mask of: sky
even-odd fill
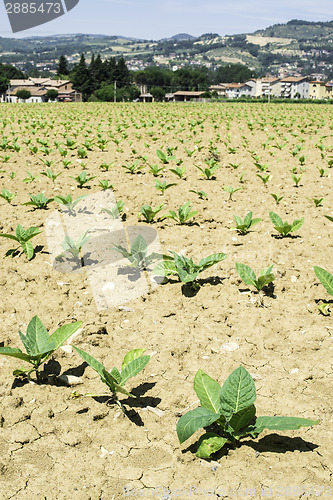
[[[12,33],[4,5],[9,0],[0,1],[0,36],[20,38],[31,36],[48,36],[57,34],[78,33],[113,35],[120,35],[130,37],[156,40],[169,37],[179,33],[187,33],[196,36],[206,33],[217,33],[221,35],[228,35],[252,32],[258,29],[263,29],[277,23],[284,23],[292,19],[300,19],[310,21],[333,21],[333,0],[280,0],[273,2],[266,0],[167,0],[80,0],[76,7],[69,12],[59,18],[37,27],[14,34]]]

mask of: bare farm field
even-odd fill
[[[333,168],[333,105],[256,103],[52,104],[0,105],[0,277],[1,295],[0,356],[0,499],[108,500],[128,497],[173,498],[308,498],[333,496],[332,485],[333,288],[332,243],[333,211],[332,178]]]

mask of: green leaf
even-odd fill
[[[51,341],[48,332],[46,328],[38,316],[36,314],[29,323],[27,329],[26,335],[20,332],[19,333],[26,350],[29,355],[37,356],[44,353],[54,350],[55,347],[55,343]]]
[[[145,256],[147,252],[147,245],[145,240],[141,234],[139,234],[137,238],[134,241],[131,247],[131,253],[134,254],[139,254],[139,253]]]
[[[31,358],[29,354],[23,353],[20,349],[16,348],[4,347],[0,347],[0,355],[3,355],[12,357],[20,359],[25,361],[29,363],[31,363]]]
[[[243,220],[238,216],[234,215],[234,218],[237,226],[244,226],[246,225],[245,223],[245,219],[243,224]]]
[[[84,351],[74,346],[73,347],[84,360],[99,374],[102,379],[103,382],[106,383],[106,380],[104,375],[103,370],[106,370],[103,364],[101,363],[92,356]]]
[[[134,349],[130,351],[125,355],[125,356],[122,363],[121,370],[125,370],[124,369],[129,363],[135,359],[140,358],[138,357],[142,356],[145,351],[145,349]]]
[[[16,232],[17,240],[21,242],[21,241],[25,241],[26,233],[26,232],[23,227],[19,223],[16,228]]]
[[[49,340],[55,343],[55,350],[57,349],[69,338],[81,327],[82,323],[83,322],[75,322],[73,323],[64,325],[58,328],[54,333],[50,335]]]
[[[256,276],[253,270],[248,266],[244,264],[240,263],[236,263],[236,269],[240,277],[244,283],[251,286],[251,285],[257,288],[257,283]]]
[[[274,226],[279,226],[277,227],[283,226],[283,222],[281,218],[275,213],[271,211],[270,213],[269,211],[269,216]]]
[[[166,276],[177,274],[177,269],[175,263],[172,261],[163,261],[155,266],[153,270],[153,274],[157,276],[163,276],[168,277]]]
[[[210,432],[208,432],[201,437],[198,442],[198,446],[196,456],[203,459],[207,459],[211,457],[211,455],[219,451],[228,441],[228,439],[222,437],[217,434]]]
[[[27,242],[21,242],[21,245],[23,250],[26,255],[28,260],[30,260],[33,258],[34,254],[34,248],[31,242],[29,241],[25,241]]]
[[[110,372],[111,376],[114,377],[114,378],[119,385],[121,381],[121,375],[119,371],[116,367],[113,367],[111,371]]]
[[[303,418],[293,417],[266,416],[262,416],[257,418],[255,424],[247,427],[243,430],[245,431],[253,437],[257,437],[264,429],[284,431],[285,430],[294,430],[298,429],[302,427],[307,427],[315,425],[319,423],[319,420],[312,420]]]
[[[200,401],[201,406],[215,413],[219,413],[220,402],[220,398],[221,386],[213,379],[208,375],[199,369],[194,379],[194,389]]]
[[[241,366],[233,371],[229,376],[223,385],[220,394],[220,411],[229,421],[234,413],[237,413],[246,408],[254,404],[256,397],[256,390],[254,382],[251,376],[247,370]]]
[[[126,366],[121,372],[121,385],[123,386],[127,381],[129,379],[137,375],[148,363],[150,359],[150,356],[146,355],[145,356],[141,356],[129,362]]]
[[[209,256],[205,258],[201,259],[198,265],[201,271],[205,270],[219,262],[225,259],[226,259],[227,255],[223,253],[217,253]]]
[[[10,234],[0,234],[1,237],[3,237],[14,240],[18,242],[19,242],[19,239],[17,238],[18,237]]]
[[[27,241],[31,239],[35,236],[41,233],[42,231],[39,230],[38,227],[29,227],[25,233],[25,241]]]
[[[294,220],[291,226],[292,227],[291,231],[295,231],[299,229],[303,226],[304,222],[304,217],[300,218],[302,219],[298,219]]]
[[[217,421],[221,414],[217,413],[214,413],[207,409],[200,407],[195,409],[188,412],[180,418],[177,424],[177,433],[180,444],[181,444],[192,436],[195,432],[201,428],[208,426]]]
[[[256,409],[254,405],[251,405],[236,413],[234,413],[230,421],[229,420],[229,424],[233,429],[233,433],[237,435],[239,435],[239,430],[244,428],[256,414]]]
[[[116,388],[117,382],[114,376],[104,368],[103,368],[102,372],[103,376],[102,381],[106,383],[109,387],[113,394],[114,393],[115,395],[116,391]]]
[[[332,296],[333,296],[333,275],[326,270],[320,267],[316,266],[314,268],[315,273],[317,277],[328,293]]]
[[[251,211],[245,216],[244,220],[244,224],[248,227],[250,227],[252,219],[253,212]]]
[[[265,286],[269,284],[275,280],[275,275],[271,273],[269,274],[263,275],[258,278],[257,283],[257,288],[259,291]]]
[[[329,221],[333,222],[333,217],[328,215],[324,215]]]

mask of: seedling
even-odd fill
[[[76,243],[70,236],[66,235],[62,244],[62,248],[66,251],[56,257],[55,256],[55,260],[61,262],[70,255],[75,260],[80,262],[82,267],[84,267],[84,259],[81,254],[82,248],[87,242],[91,237],[87,237],[88,230],[79,236]]]
[[[219,167],[220,165],[213,159],[209,159],[211,160],[205,160],[205,162],[208,166],[204,168],[201,167],[197,165],[194,165],[201,171],[201,175],[207,179],[207,180],[212,179],[214,179],[214,174]]]
[[[37,209],[46,209],[48,204],[52,202],[55,198],[48,198],[42,193],[40,193],[36,195],[29,194],[31,201],[22,204],[25,205],[31,205],[35,207]]]
[[[1,197],[9,203],[11,203],[11,202],[17,195],[4,188],[0,194],[0,198]]]
[[[326,270],[320,267],[316,266],[315,265],[314,270],[314,271],[317,277],[323,286],[329,294],[329,295],[333,296],[333,275]],[[318,305],[319,310],[325,315],[329,314],[328,313],[328,310],[329,304],[325,303]]]
[[[19,224],[16,228],[16,236],[9,234],[0,234],[0,237],[4,237],[18,242],[22,248],[22,249],[26,255],[27,259],[30,260],[34,257],[34,248],[30,240],[35,236],[41,233],[37,227],[31,227],[26,230]],[[17,253],[20,247],[16,247],[18,248],[8,250],[5,255],[7,257],[14,257]]]
[[[302,167],[304,165],[306,160],[306,156],[302,155],[303,156],[298,157],[299,162]]]
[[[296,231],[302,227],[304,223],[304,216],[303,218],[294,220],[292,224],[290,224],[287,222],[283,222],[281,218],[275,213],[271,211],[269,214],[271,220],[274,226],[274,227],[282,236],[286,236],[290,233]]]
[[[257,280],[257,278],[253,270],[249,266],[240,263],[236,263],[236,268],[237,272],[244,283],[250,286],[254,286],[259,293],[263,288],[263,287],[271,283],[276,279],[273,273],[271,273],[273,265],[270,266],[261,270]]]
[[[320,174],[320,177],[326,177],[328,176],[327,171],[328,173],[328,169],[325,169],[318,167],[317,168]]]
[[[280,202],[281,202],[284,197],[285,196],[281,196],[279,193],[273,194],[275,193],[270,193],[271,195],[274,199],[276,203],[277,206]]]
[[[235,170],[239,168],[240,164],[238,163],[232,163],[230,162],[227,164]]]
[[[225,191],[229,193],[229,200],[232,201],[232,195],[236,192],[243,189],[242,187],[236,188],[234,188],[231,186],[228,187],[226,186],[223,187],[224,191]]]
[[[0,347],[0,354],[20,359],[29,363],[34,367],[26,369],[21,368],[14,371],[13,375],[17,377],[26,376],[30,381],[30,376],[32,372],[36,372],[37,380],[41,379],[40,378],[38,370],[41,365],[46,362],[59,347],[80,328],[82,322],[77,322],[59,327],[53,334],[49,335],[48,331],[38,316],[34,316],[28,324],[27,331],[25,335],[19,330],[20,337],[25,349],[26,353],[17,348],[5,347]]]
[[[302,177],[304,173],[304,172],[299,175],[294,174],[296,173],[292,173],[291,177],[292,177],[293,182],[294,182],[296,187],[298,187]]]
[[[74,346],[73,347],[78,353],[98,374],[103,382],[107,385],[111,392],[111,394],[85,394],[85,396],[96,397],[111,397],[112,402],[116,404],[124,411],[123,407],[118,399],[117,392],[121,393],[129,397],[135,398],[136,396],[129,392],[123,387],[129,379],[135,376],[143,370],[150,360],[150,355],[143,355],[145,351],[144,349],[134,349],[128,352],[124,357],[120,372],[115,366],[111,371],[107,371],[103,364],[98,361],[92,356],[84,351]],[[78,394],[74,393],[73,396],[79,396]]]
[[[236,223],[236,227],[231,229],[235,229],[240,233],[244,235],[248,233],[251,228],[252,227],[260,222],[262,219],[258,218],[252,219],[253,212],[251,211],[249,212],[248,212],[244,219],[244,221],[238,216],[234,215],[234,218]]]
[[[170,161],[175,160],[176,160],[176,157],[172,155],[169,155],[160,150],[156,150],[156,153],[158,157],[162,162],[164,164],[168,164]]]
[[[196,455],[200,458],[207,459],[220,450],[227,444],[239,444],[240,440],[246,437],[256,438],[265,429],[276,431],[293,430],[318,424],[318,420],[312,420],[303,418],[271,416],[256,417],[256,408],[254,404],[256,400],[256,388],[252,377],[246,369],[241,366],[232,372],[222,386],[200,369],[197,373],[194,380],[194,389],[200,401],[201,406],[188,412],[180,418],[177,424],[177,433],[180,444],[186,441],[198,430],[214,424],[219,433],[207,431],[199,440]]]
[[[124,208],[125,204],[123,201],[120,200],[115,203],[111,210],[104,208],[102,208],[101,212],[104,212],[108,214],[112,219],[116,219],[120,217],[121,214],[126,215],[122,212],[124,212]]]
[[[88,195],[83,195],[74,200],[73,199],[71,195],[66,195],[68,196],[55,196],[53,200],[64,205],[67,211],[72,214],[74,213],[74,209],[81,199],[85,198]]]
[[[314,198],[308,198],[309,200],[310,201],[314,203],[315,207],[319,207],[323,206],[323,204],[324,198],[318,198],[320,199]]]
[[[12,180],[14,180],[14,178],[15,178],[17,174],[14,172],[10,172],[9,174],[9,178]]]
[[[65,168],[69,168],[69,167],[72,162],[71,160],[62,160],[62,162]]]
[[[31,173],[27,171],[26,171],[28,175],[29,176],[23,179],[24,184],[25,182],[26,184],[31,183],[37,179],[38,179],[38,175],[34,175]]]
[[[198,213],[197,211],[191,211],[192,207],[189,201],[179,208],[177,213],[174,211],[170,210],[168,215],[164,216],[167,218],[170,218],[174,220],[180,224],[184,224]]]
[[[79,147],[77,153],[78,151],[78,156],[82,159],[87,157],[87,150],[81,147]]]
[[[126,169],[132,174],[140,170],[139,161],[139,159],[130,165],[125,164],[121,166],[123,167],[122,168]]]
[[[185,256],[172,251],[169,252],[173,254],[173,259],[169,257],[164,258],[163,262],[159,264],[154,268],[153,273],[159,276],[167,277],[171,275],[178,275],[179,279],[184,283],[190,283],[194,289],[199,289],[200,284],[196,281],[200,273],[212,266],[227,258],[226,254],[222,253],[213,254],[200,260],[199,264],[194,264],[193,259],[185,257]]]
[[[114,166],[114,162],[106,163],[106,161],[104,161],[100,166],[100,168],[104,171],[110,171],[108,170]]]
[[[100,186],[103,190],[112,189],[114,188],[113,184],[109,184],[109,181],[107,180],[99,180],[99,184]]]
[[[6,163],[10,160],[11,156],[6,154],[7,155],[5,155],[2,157],[1,158],[2,162],[5,163]]]
[[[149,164],[149,169],[151,173],[152,173],[154,177],[156,177],[160,174],[158,173],[162,171],[166,168],[164,166],[160,167],[158,165],[154,164],[150,165]]]
[[[198,191],[199,190],[190,190],[190,192],[192,192],[198,195],[200,199],[202,199],[207,200],[208,198],[208,197],[207,193],[202,190]]]
[[[168,189],[173,186],[177,184],[175,183],[171,183],[167,184],[166,181],[162,181],[162,182],[156,179],[155,184],[155,188],[160,191],[164,194],[165,190]]]
[[[131,246],[130,250],[126,250],[123,246],[113,244],[114,250],[122,254],[122,255],[130,261],[129,267],[132,267],[138,270],[145,270],[154,262],[163,258],[168,258],[168,257],[158,253],[154,252],[148,255],[147,254],[148,247],[146,242],[142,235],[138,235],[138,236],[133,242]]]
[[[271,178],[271,175],[269,174],[264,175],[256,174],[258,178],[259,177],[261,179],[265,186]]]
[[[75,177],[71,176],[70,177],[77,181],[79,189],[80,188],[81,188],[86,184],[95,178],[97,177],[95,176],[94,176],[87,178],[87,173],[88,172],[84,171],[79,174],[79,175]]]
[[[186,167],[178,167],[177,165],[176,169],[170,169],[171,172],[178,176],[179,179],[182,179],[185,175],[186,171]]]
[[[153,222],[156,215],[163,209],[164,205],[164,204],[159,205],[159,206],[154,209],[149,205],[147,204],[143,206],[142,206],[138,215],[138,219],[142,216],[143,216],[146,222],[149,223]]]
[[[57,174],[53,172],[48,168],[47,167],[47,172],[41,172],[41,175],[47,176],[49,178],[54,182],[57,178],[59,176],[63,173],[61,172],[57,173]]]

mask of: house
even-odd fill
[[[250,97],[252,96],[252,90],[251,86],[246,83],[227,83],[229,84],[225,84],[224,83],[225,87],[226,96],[229,98]]]
[[[186,102],[190,101],[194,99],[200,99],[205,93],[205,91],[178,91],[174,93],[174,100],[177,101],[181,101]]]
[[[27,90],[31,93],[31,97],[30,98],[25,100],[25,102],[30,103],[41,103],[46,101],[46,98],[47,90],[42,88],[30,87],[32,86],[25,87],[21,86],[23,87],[17,87],[7,93],[6,102],[16,103],[19,102],[23,102],[23,100],[18,98],[16,95],[19,90]]]
[[[259,79],[250,79],[245,83],[250,86],[252,90],[251,93],[252,97],[260,97],[279,96],[280,89],[279,88],[279,83],[280,79],[276,77],[266,77]]]
[[[309,98],[309,83],[307,77],[287,77],[280,80],[280,98],[289,98],[294,99],[298,98],[305,99]]]
[[[315,80],[317,81],[310,81],[309,84],[309,98],[312,99],[326,99],[333,98],[332,92],[333,82],[326,82]]]
[[[141,93],[139,97],[140,102],[154,102],[154,98],[152,94],[148,92],[144,92],[146,93]]]
[[[222,84],[214,85],[210,86],[209,89],[210,92],[216,92],[219,98],[227,97],[226,96],[226,85],[228,84],[224,84],[220,83]]]

